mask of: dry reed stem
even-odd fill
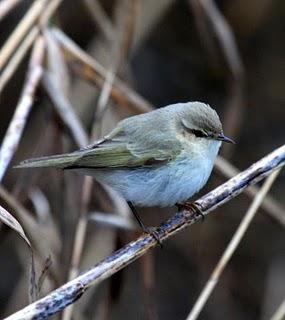
[[[75,232],[73,251],[72,253],[70,270],[69,271],[68,280],[74,279],[79,273],[79,266],[83,250],[85,240],[88,221],[87,215],[88,211],[88,207],[90,200],[92,192],[93,182],[92,178],[87,176],[88,177],[84,177],[83,185],[83,189],[80,209],[79,218]],[[102,111],[107,103],[108,101],[110,90],[112,83],[106,79],[105,83],[108,85],[104,85],[98,100],[98,105],[95,111]],[[62,318],[63,320],[67,320],[71,319],[73,311],[73,305],[70,306],[64,310]],[[95,121],[91,131],[91,135],[90,142],[92,143],[95,138],[95,132],[97,122]]]
[[[102,89],[108,71],[102,66],[93,58],[86,53],[80,48],[69,38],[62,32],[58,29],[53,29],[54,34],[56,38],[59,42],[63,50],[66,59],[75,73],[82,77],[93,84]],[[127,108],[129,111],[137,113],[146,112],[151,110],[151,105],[143,98],[125,84],[120,80],[116,78],[110,94],[112,99],[116,102],[121,106]]]
[[[17,68],[25,56],[27,52],[33,43],[38,33],[37,27],[33,27],[29,32],[18,48],[14,55],[11,58],[3,70],[0,76],[0,95],[3,90],[17,69]]]
[[[14,216],[4,208],[5,207],[0,206],[0,221],[18,233],[26,242],[31,249],[31,245],[30,241],[26,235],[24,230],[22,226]]]
[[[76,144],[81,148],[86,146],[89,140],[85,129],[68,98],[69,86],[69,74],[61,51],[56,40],[54,38],[53,34],[45,27],[43,34],[46,41],[48,58],[48,71],[45,72],[43,78],[43,85],[54,105],[55,109],[63,123],[70,133]]]
[[[101,282],[126,266],[144,254],[153,247],[157,246],[157,242],[154,237],[148,234],[143,234],[139,238],[120,249],[78,277],[52,292],[45,297],[41,299],[10,316],[5,320],[12,320],[45,319],[63,309],[78,300],[89,287]],[[234,198],[250,185],[256,183],[270,174],[274,170],[285,165],[285,144],[271,153],[252,165],[247,169],[202,197],[195,202],[204,215],[208,214],[212,211],[226,202]],[[157,230],[157,232],[162,242],[180,231],[202,219],[201,215],[196,209],[190,212],[185,210],[177,213],[160,226]]]
[[[117,31],[114,38],[117,39],[119,38],[119,41],[116,41],[113,51],[116,59],[114,64],[118,66],[122,71],[122,67],[127,60],[130,54],[134,38],[135,30],[139,9],[138,0],[122,0],[116,4],[115,9],[115,27]]]
[[[79,265],[80,263],[84,245],[88,220],[87,215],[90,198],[92,191],[93,181],[91,177],[84,177],[83,187],[79,217],[79,218],[75,232],[74,243],[72,254],[71,261],[68,278],[69,281],[75,278],[79,273]],[[64,310],[63,314],[62,319],[65,320],[71,319],[73,310],[73,305],[71,305]]]
[[[19,46],[14,54],[8,62],[5,68],[0,76],[0,94],[3,89],[12,76],[16,70],[18,66],[25,56],[26,53],[40,32],[40,28],[37,24],[37,20],[39,20],[41,26],[44,26],[48,21],[51,16],[57,8],[62,0],[50,0],[44,11],[40,17],[34,21],[34,25],[26,37],[23,33],[22,38],[18,38],[20,42],[24,36],[25,37],[21,44]],[[0,52],[0,59],[1,57],[2,51],[7,44],[7,40]],[[5,62],[7,61],[5,57]],[[2,66],[0,70],[4,67]],[[14,50],[11,52],[11,55]]]
[[[12,10],[13,10],[14,7],[19,4],[22,0],[2,0],[0,4],[0,21]]]
[[[221,13],[213,0],[196,0],[200,4],[212,25],[213,27],[212,31],[215,32],[221,46],[221,48],[227,61],[228,66],[230,69],[232,74],[236,79],[241,80],[244,75],[244,69],[242,61],[235,40],[233,33],[230,26],[223,15]]]
[[[5,43],[0,52],[0,71],[16,49],[27,33],[32,26],[36,24],[36,22],[39,18],[43,11],[46,7],[48,3],[48,0],[36,0],[23,18],[19,23],[11,35]]]
[[[28,197],[33,205],[34,210],[36,214],[36,218],[39,223],[44,224],[48,224],[52,225],[52,228],[55,228],[51,214],[51,209],[50,204],[46,195],[42,192],[40,188],[36,187],[32,188],[28,195]]]
[[[86,146],[88,142],[88,137],[86,132],[80,120],[76,114],[70,102],[66,97],[61,89],[62,88],[57,87],[53,75],[46,72],[43,77],[43,83],[44,87],[53,103],[55,109],[63,123],[68,129],[71,133],[72,137],[78,146],[82,148]]]
[[[219,280],[223,272],[238,246],[245,234],[264,199],[280,172],[281,169],[278,169],[270,174],[265,181],[259,192],[258,192],[237,229],[219,261],[213,271],[210,277],[205,286],[200,294],[186,320],[195,320],[197,319]]]
[[[39,27],[42,28],[46,27],[47,24],[50,18],[58,8],[61,3],[64,0],[50,0],[48,4],[42,14],[39,18]]]
[[[2,180],[5,173],[16,150],[20,141],[27,119],[29,113],[33,104],[34,98],[35,93],[41,77],[43,70],[42,66],[44,55],[44,49],[45,47],[43,39],[40,35],[34,45],[34,46],[30,61],[26,79],[18,104],[17,104],[15,112],[4,137],[2,145],[0,151],[0,181]]]
[[[263,200],[261,204],[261,208],[272,218],[279,223],[285,227],[285,209],[278,201],[268,194],[267,194]],[[228,161],[220,156],[218,156],[215,162],[215,169],[219,171],[222,175],[229,179],[241,172]],[[249,196],[250,198],[254,198],[260,191],[259,187],[255,186],[250,186],[245,190],[245,194]]]
[[[67,64],[65,60],[60,47],[49,28],[47,27],[42,29],[42,32],[46,43],[47,51],[47,70],[51,73],[56,86],[59,87],[63,94],[68,98],[70,92],[71,82],[70,75]]]
[[[0,185],[0,197],[13,211],[14,216],[18,219],[32,243],[35,252],[40,259],[42,265],[44,265],[45,260],[48,253],[51,252],[57,257],[59,253],[59,246],[60,240],[56,229],[52,228],[46,229],[45,226],[40,226],[33,217],[33,215],[6,190]],[[57,260],[55,260],[51,268],[51,275],[55,282],[59,283]]]
[[[114,29],[113,25],[108,16],[105,12],[104,9],[101,4],[98,0],[84,0],[84,4],[85,4],[92,19],[101,32],[109,42],[113,39]]]

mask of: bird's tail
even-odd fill
[[[21,162],[13,168],[28,168],[43,167],[47,167],[64,168],[69,166],[73,164],[76,159],[78,159],[79,155],[74,152],[75,153],[64,154],[34,158],[25,160]]]

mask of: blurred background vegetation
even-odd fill
[[[72,151],[105,134],[122,118],[172,103],[198,100],[208,103],[217,110],[223,121],[225,133],[238,143],[234,146],[222,149],[222,157],[241,170],[284,143],[284,98],[285,2],[280,0],[156,0],[89,0],[57,1],[1,0],[0,5],[0,85],[0,101],[1,111],[0,128],[2,156],[5,138],[11,141],[15,135],[20,139],[7,149],[13,160],[0,163],[2,174],[0,192],[0,204],[19,220],[34,249],[37,277],[48,268],[39,297],[57,287],[139,235],[126,204],[109,189],[76,174],[49,169],[13,171],[12,165],[31,157]],[[72,312],[58,315],[53,319],[185,319],[252,200],[248,195],[243,194],[221,208],[202,223],[197,224],[166,242],[162,250],[154,250],[100,285],[91,289],[75,306]],[[270,193],[272,197],[270,205],[258,213],[201,314],[199,319],[269,319],[285,297],[285,239],[284,226],[269,214],[274,211],[284,215],[284,172],[281,173]],[[27,304],[29,300],[29,283],[30,253],[23,240],[7,226],[0,224],[0,316],[9,315]],[[157,225],[175,212],[175,208],[138,208],[143,220],[149,225]],[[35,3],[42,3],[35,18],[13,47],[7,41],[17,26]],[[229,179],[218,166],[201,194]],[[16,108],[20,108],[20,123],[7,135]],[[3,60],[4,46],[12,48],[11,53]],[[22,56],[12,69],[11,62],[21,51]],[[20,46],[29,40],[25,50]],[[106,215],[112,218],[111,222],[105,219]]]

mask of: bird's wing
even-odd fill
[[[94,144],[84,149],[82,155],[75,160],[70,166],[66,166],[66,169],[73,168],[114,168],[139,167],[157,164],[158,165],[169,161],[175,157],[177,153],[177,150],[169,148],[159,148],[156,142],[151,143],[147,141],[147,135],[140,138],[144,139],[144,144],[137,140],[137,138],[130,135],[123,129],[125,128],[119,126],[103,139],[96,144]]]
[[[164,163],[171,160],[177,154],[177,150],[169,147],[167,148],[160,147],[156,142],[147,141],[148,135],[146,134],[143,142],[137,141],[138,137],[131,139],[129,134],[125,132],[123,126],[119,126],[102,140],[83,149],[67,154],[31,159],[22,162],[16,167],[20,168],[27,167],[56,167],[65,169],[86,168],[117,168],[138,167]]]

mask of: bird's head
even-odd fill
[[[181,122],[182,126],[182,130],[189,135],[191,135],[193,140],[199,139],[203,139],[220,141],[230,143],[235,143],[233,140],[224,135],[221,122],[218,115],[215,110],[208,105],[200,102],[191,102],[189,103],[185,103],[179,118]]]

